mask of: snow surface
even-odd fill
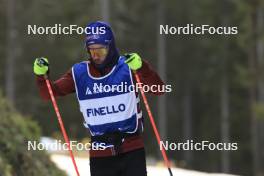
[[[68,175],[71,176],[76,176],[76,174],[71,160],[69,156],[62,155],[58,154],[51,154],[51,159],[57,166],[63,170],[65,170]],[[190,170],[183,169],[177,168],[172,168],[172,173],[173,171],[174,176],[235,176],[233,175],[228,174],[212,173],[208,173]],[[86,158],[75,157],[76,162],[80,173],[80,176],[90,176],[89,169],[89,160],[90,159]],[[166,167],[161,167],[147,166],[147,170],[148,176],[169,176],[169,173]]]

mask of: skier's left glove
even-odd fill
[[[46,75],[49,71],[49,62],[47,58],[41,57],[40,58],[36,58],[34,62],[33,69],[33,70],[35,74],[40,76],[41,75]]]
[[[142,66],[142,60],[140,56],[136,53],[131,53],[123,55],[127,58],[125,61],[125,63],[127,63],[130,69],[134,71],[140,69]]]

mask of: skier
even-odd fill
[[[139,93],[135,91],[127,90],[123,92],[118,92],[115,90],[109,92],[105,91],[94,91],[94,84],[111,85],[118,85],[125,82],[127,86],[131,85],[135,85],[136,81],[132,71],[136,71],[141,79],[142,85],[153,86],[151,85],[164,86],[163,82],[147,61],[142,59],[138,54],[132,53],[125,56],[120,55],[116,47],[113,33],[109,25],[104,22],[97,21],[89,24],[87,29],[100,28],[106,30],[99,34],[95,34],[91,31],[86,34],[86,47],[87,51],[90,56],[89,60],[76,64],[60,78],[52,83],[52,88],[55,96],[63,96],[75,92],[80,105],[80,109],[84,117],[84,126],[89,129],[91,136],[91,142],[98,144],[105,144],[105,150],[100,150],[90,149],[90,168],[91,176],[146,176],[146,161],[143,138],[142,134],[143,130],[143,120],[140,105]],[[49,63],[48,59],[43,57],[35,59],[34,66],[34,72],[37,76],[37,82],[42,98],[46,100],[50,98],[44,76],[48,76],[49,72]],[[155,95],[162,95],[164,92],[150,90],[148,93]]]

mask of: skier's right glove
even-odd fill
[[[40,76],[41,75],[46,75],[48,73],[49,67],[49,63],[47,58],[41,57],[40,58],[36,58],[34,64],[33,69],[35,74]]]

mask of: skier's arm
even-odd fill
[[[125,61],[128,65],[131,70],[136,71],[139,77],[142,84],[145,85],[149,86],[149,90],[148,93],[151,93],[155,95],[159,95],[164,94],[165,86],[163,82],[159,76],[150,65],[146,60],[141,59],[141,57],[136,53],[131,53],[129,54],[125,54],[126,59]],[[134,84],[136,81],[135,76],[133,75]]]
[[[53,82],[51,82],[52,89],[55,96],[64,96],[71,93],[75,92],[74,80],[73,80],[71,68],[70,70],[57,80]],[[45,81],[44,76],[37,76],[36,78],[36,82],[38,86],[40,93],[41,97],[45,100],[51,99],[50,98],[50,97],[47,86]]]
[[[161,86],[159,87],[165,86],[164,83],[159,76],[154,70],[151,66],[147,61],[142,59],[142,67],[136,71],[139,76],[140,80],[143,84],[144,85],[148,85],[149,87],[153,85]],[[151,91],[147,92],[155,95],[161,95],[165,93],[157,90],[159,89],[154,90],[156,91]],[[133,79],[136,80],[133,74]],[[160,90],[162,90],[161,88]]]

